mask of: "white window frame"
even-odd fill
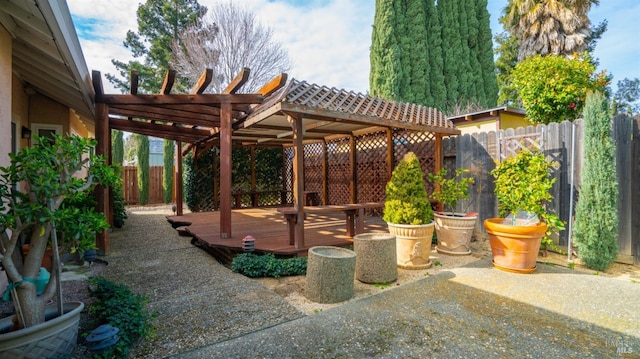
[[[61,125],[52,124],[38,123],[32,123],[31,126],[32,133],[32,137],[35,137],[36,135],[40,136],[40,130],[44,130],[53,131],[57,135],[62,135],[63,133],[63,126]]]

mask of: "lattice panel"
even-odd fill
[[[294,149],[291,147],[285,147],[284,150],[284,170],[283,187],[286,192],[285,193],[286,203],[293,203],[293,181],[294,177],[293,172],[293,165]]]
[[[323,149],[323,143],[311,143],[304,145],[304,173],[305,191],[313,191],[321,193],[322,187],[322,171]]]
[[[516,155],[520,150],[525,149],[541,149],[543,146],[543,132],[538,133],[517,135],[500,138],[500,159],[503,160],[511,157]]]
[[[349,138],[346,137],[333,140],[327,143],[328,180],[329,204],[339,204],[350,203],[350,169],[349,152],[350,154]]]
[[[379,202],[384,200],[385,196],[385,187],[389,179],[387,173],[387,153],[386,132],[378,132],[356,137],[356,141],[357,189],[357,202]]]
[[[216,149],[212,148],[207,150],[196,158],[192,169],[193,173],[187,175],[195,182],[194,188],[198,189],[192,194],[184,194],[187,196],[193,196],[192,200],[194,205],[193,211],[213,211],[218,208],[218,204],[214,199],[214,191],[219,189],[214,189],[214,178],[218,177],[219,169],[219,153]]]
[[[403,130],[397,130],[393,132],[394,150],[394,160],[396,164],[399,163],[404,155],[409,152],[414,152],[418,157],[420,159],[421,167],[423,171],[427,192],[430,193],[433,191],[433,185],[428,181],[427,174],[435,172],[435,134],[428,132],[422,132]]]

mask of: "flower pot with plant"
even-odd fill
[[[12,298],[16,314],[7,320],[10,324],[0,324],[0,353],[22,357],[23,353],[28,352],[27,357],[68,357],[75,346],[80,311],[84,308],[82,303],[63,303],[60,281],[60,251],[83,250],[94,246],[95,234],[109,227],[103,215],[92,210],[72,205],[91,196],[96,184],[106,186],[115,185],[119,180],[112,167],[108,166],[104,158],[93,154],[94,140],[73,136],[56,136],[52,138],[36,138],[32,147],[22,149],[16,154],[10,154],[10,166],[0,168],[0,259],[8,277],[9,284],[5,298]],[[53,249],[52,272],[44,284],[40,279],[42,262],[49,248]],[[54,344],[47,343],[45,337],[53,331],[63,336],[52,340]],[[57,305],[56,309],[47,308],[46,304],[55,297]],[[19,249],[25,244],[29,244],[29,251],[25,255]]]
[[[443,204],[445,212],[435,212],[435,229],[438,243],[435,249],[440,253],[451,255],[466,255],[471,253],[470,241],[474,231],[478,216],[477,212],[467,213],[456,213],[455,210],[459,201],[467,199],[469,194],[469,188],[474,182],[473,177],[464,177],[464,175],[470,171],[466,169],[457,169],[453,178],[447,178],[447,170],[443,168],[436,173],[428,175],[429,179],[435,186],[434,190],[431,195],[431,198]]]
[[[537,150],[531,150],[523,149],[516,155],[501,162],[491,173],[495,178],[495,193],[497,197],[499,214],[503,218],[491,218],[484,221],[485,228],[489,236],[494,266],[502,270],[520,273],[531,273],[535,271],[537,257],[542,243],[546,246],[554,245],[549,235],[564,228],[564,224],[557,215],[547,211],[546,205],[552,198],[550,191],[555,179],[549,177],[549,172],[557,163],[547,161],[544,155]]]
[[[414,153],[408,152],[393,171],[391,179],[386,186],[386,197],[383,212],[383,219],[387,224],[390,233],[396,236],[397,263],[400,268],[411,269],[425,269],[431,267],[432,263],[430,259],[431,244],[434,227],[433,220],[433,211],[427,196],[423,174],[418,158]]]

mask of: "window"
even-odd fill
[[[62,125],[48,124],[36,123],[31,124],[32,132],[32,136],[47,137],[53,139],[53,135],[62,135],[63,128]]]

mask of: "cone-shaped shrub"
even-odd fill
[[[582,172],[582,184],[576,209],[574,234],[574,240],[579,250],[579,256],[588,268],[599,270],[607,270],[615,260],[617,253],[617,228],[618,224],[617,207],[618,185],[615,164],[615,148],[611,134],[611,121],[607,99],[601,93],[594,93],[587,96],[584,113],[585,132],[584,137],[584,168]]]
[[[423,174],[418,158],[413,152],[409,152],[403,158],[393,171],[391,179],[386,186],[386,196],[384,208],[383,220],[388,223],[399,224],[409,224],[416,225],[429,223],[434,219],[433,211],[427,196]]]

